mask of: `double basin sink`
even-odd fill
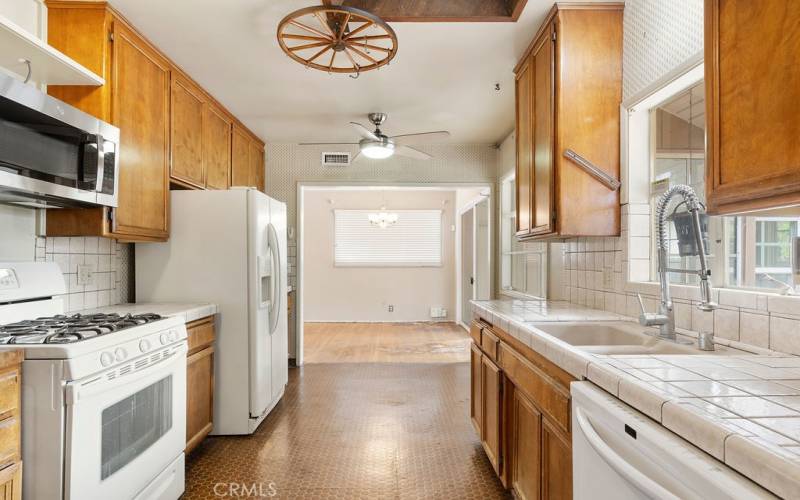
[[[594,354],[617,355],[629,354],[634,355],[672,354],[695,355],[731,354],[729,349],[717,345],[715,351],[702,351],[698,349],[696,344],[683,344],[662,340],[652,335],[659,333],[657,330],[643,327],[636,323],[620,321],[603,321],[599,322],[535,322],[529,324],[545,333],[577,348]],[[690,340],[687,336],[682,338]]]

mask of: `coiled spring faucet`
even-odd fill
[[[656,211],[657,252],[658,268],[661,296],[658,313],[647,313],[640,295],[638,298],[641,310],[639,321],[643,326],[659,326],[659,338],[671,341],[678,342],[675,331],[674,309],[669,286],[669,273],[695,273],[699,276],[701,301],[698,307],[701,311],[709,312],[714,310],[716,306],[712,299],[711,284],[710,278],[711,272],[708,266],[708,255],[704,243],[700,218],[701,203],[692,187],[685,185],[675,185],[662,195],[657,202]],[[669,248],[667,236],[667,211],[669,203],[676,195],[682,196],[691,217],[691,224],[696,245],[697,254],[699,261],[699,270],[672,269],[668,267],[668,260]],[[706,334],[705,342],[700,344],[713,346],[713,339]]]

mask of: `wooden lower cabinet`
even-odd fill
[[[503,462],[502,451],[502,420],[503,409],[502,400],[503,382],[501,369],[487,356],[481,356],[482,408],[483,424],[481,430],[481,440],[485,451],[496,473],[501,475]]]
[[[510,395],[509,422],[509,461],[511,465],[510,478],[510,486],[521,500],[531,500],[540,498],[541,486],[541,476],[542,414],[536,407],[521,391],[512,389],[508,391]]]
[[[21,422],[20,405],[20,400],[22,365],[22,350],[0,352],[0,500],[18,500],[22,499]]]
[[[559,430],[545,417],[542,421],[541,444],[542,497],[548,499],[572,499],[572,465],[571,438]]]
[[[512,490],[518,499],[572,499],[572,466],[569,394],[568,387],[572,377],[539,354],[501,330],[476,321],[472,326],[471,367],[471,416],[489,460],[504,485]],[[497,339],[496,356],[485,349],[495,344],[485,342],[486,338]]]
[[[479,347],[475,343],[471,343],[471,374],[470,385],[471,389],[470,410],[471,420],[479,436],[481,435],[483,407],[482,386],[482,354]]]
[[[214,366],[214,348],[213,343],[215,338],[214,323],[214,317],[209,317],[187,324],[188,341],[189,351],[187,361],[187,395],[186,418],[186,446],[185,450],[187,454],[192,450],[213,430]]]
[[[21,500],[22,496],[22,463],[19,462],[0,470],[0,500]]]

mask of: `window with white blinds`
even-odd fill
[[[357,210],[334,210],[335,234],[334,238],[335,252],[335,266],[372,266],[383,267],[406,266],[440,266],[442,262],[442,210],[393,210],[389,212],[398,215],[397,222],[382,228],[370,222],[369,216],[383,211]]]

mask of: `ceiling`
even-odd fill
[[[281,18],[294,10],[319,3],[312,0],[171,0],[111,0],[112,4],[143,33],[256,133],[269,142],[352,142],[356,137],[346,122],[355,120],[367,124],[366,113],[373,111],[386,112],[390,116],[382,128],[389,136],[434,130],[450,130],[452,143],[496,143],[503,139],[514,127],[514,66],[552,5],[552,0],[528,0],[518,22],[412,23],[391,23],[400,40],[398,54],[389,66],[362,74],[355,80],[344,74],[331,74],[303,67],[282,52],[276,38],[276,28]]]

